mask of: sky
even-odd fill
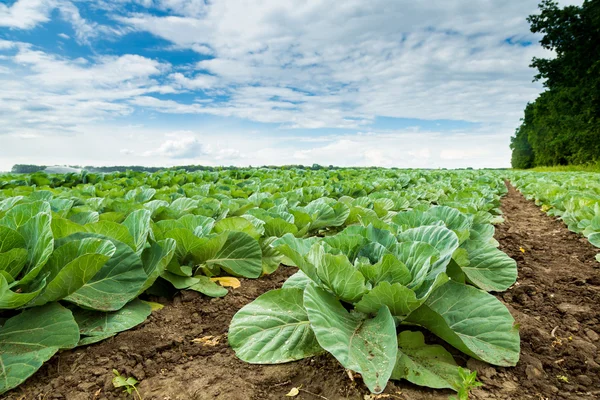
[[[251,166],[288,164],[422,168],[510,167],[510,138],[523,115],[524,106],[543,90],[540,82],[531,82],[535,71],[529,67],[532,57],[552,57],[538,43],[540,37],[530,33],[526,17],[536,12],[538,0],[409,0],[93,0],[0,0],[0,172],[17,163],[52,165],[129,165],[168,166],[194,164]],[[561,0],[560,5],[582,4],[574,0]]]

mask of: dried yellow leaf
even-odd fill
[[[231,287],[235,289],[236,288],[240,287],[241,285],[240,281],[237,278],[233,277],[214,277],[210,279],[215,282],[218,282],[221,286],[226,287]]]
[[[299,389],[295,387],[291,389],[285,396],[290,397],[294,397],[298,395],[299,393]]]
[[[209,346],[213,347],[219,344],[220,338],[219,336],[216,337],[212,335],[208,335],[200,338],[196,338],[191,341],[194,343],[202,344],[204,346]]]
[[[521,246],[519,250],[523,253],[525,253],[525,249],[522,247]]]

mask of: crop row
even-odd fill
[[[389,379],[406,379],[419,385],[460,390],[469,379],[442,346],[425,345],[423,335],[410,326],[420,325],[470,356],[497,365],[515,365],[519,354],[519,336],[508,310],[488,291],[503,291],[516,280],[516,263],[496,247],[493,223],[500,221],[499,198],[507,190],[496,173],[469,171],[402,171],[373,169],[309,170],[242,169],[212,172],[184,172],[45,175],[2,176],[0,195],[0,311],[0,362],[0,394],[21,384],[57,351],[97,342],[142,323],[151,312],[151,304],[138,298],[148,295],[168,295],[181,289],[195,290],[212,297],[228,294],[215,278],[225,276],[256,278],[273,272],[282,264],[300,268],[281,289],[266,293],[241,310],[233,319],[228,338],[240,359],[254,363],[275,363],[291,361],[328,351],[348,369],[360,373],[371,392],[381,392]]]
[[[549,215],[559,217],[571,231],[585,236],[593,246],[600,248],[600,175],[595,173],[552,172],[548,173],[514,172],[511,180],[527,199],[532,200]],[[600,263],[600,253],[595,257]]]

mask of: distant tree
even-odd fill
[[[513,167],[520,168],[543,165],[583,164],[600,160],[600,0],[587,0],[580,6],[559,7],[557,2],[550,0],[543,0],[539,7],[542,12],[528,17],[532,32],[542,34],[541,45],[557,55],[553,58],[534,58],[531,65],[539,71],[534,80],[541,80],[546,90],[535,101],[527,106],[523,120],[511,142]]]
[[[44,170],[46,166],[39,165],[21,164],[16,164],[12,167],[11,172],[14,173],[33,173]]]

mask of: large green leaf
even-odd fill
[[[355,306],[356,310],[364,313],[373,314],[377,312],[382,306],[386,306],[394,317],[402,319],[406,318],[409,314],[420,306],[424,300],[417,299],[415,292],[405,286],[398,283],[391,284],[386,281],[380,283],[366,294],[362,298]]]
[[[596,232],[591,234],[587,237],[590,243],[596,247],[600,247],[600,232]]]
[[[174,254],[176,247],[176,243],[174,239],[167,239],[157,242],[152,241],[149,248],[144,249],[142,256],[142,264],[147,277],[145,282],[139,290],[138,295],[142,294],[145,291],[154,283],[159,276],[164,273]]]
[[[26,242],[22,235],[16,230],[5,226],[0,225],[0,253],[3,253],[15,248],[26,248]]]
[[[273,290],[262,295],[251,303],[243,307],[232,319],[228,335],[230,344],[239,358],[247,362],[259,364],[270,364],[287,362],[313,356],[322,352],[311,328],[306,311],[303,305],[303,290],[295,288]]]
[[[15,291],[11,290],[13,286],[11,281],[7,280],[6,273],[5,271],[0,271],[0,309],[15,309],[25,305],[37,297],[42,291],[45,286],[45,279],[42,279],[36,286],[28,285],[28,291]]]
[[[260,276],[262,272],[262,252],[258,241],[245,233],[244,232],[226,232],[227,237],[223,247],[219,249],[215,255],[205,262],[210,265],[218,265],[226,271],[231,274],[248,278],[256,278]]]
[[[116,250],[113,256],[107,261],[93,278],[87,282],[79,289],[64,299],[83,307],[101,311],[114,311],[119,309],[136,297],[139,292],[144,286],[148,277],[140,259],[127,244],[93,233],[77,233],[59,241],[61,244],[90,237],[95,238],[108,239],[115,245]]]
[[[135,253],[140,256],[145,246],[150,230],[151,211],[146,209],[142,209],[131,212],[123,222],[122,225],[126,227],[133,239]]]
[[[471,219],[457,209],[445,206],[433,206],[425,213],[443,221],[446,227],[456,233],[460,243],[462,243],[470,237]]]
[[[346,368],[360,373],[365,383],[372,393],[379,393],[383,391],[391,375],[395,364],[398,348],[397,344],[395,322],[387,307],[382,307],[374,318],[367,318],[362,314],[349,313],[335,297],[326,291],[311,284],[304,290],[304,302],[310,323],[320,346],[331,354]]]
[[[135,242],[128,229],[124,225],[110,221],[101,221],[93,223],[87,224],[84,227],[85,231],[102,235],[117,240],[126,244],[133,248],[135,250],[136,246]]]
[[[208,277],[201,275],[197,275],[194,277],[197,281],[186,289],[193,290],[204,294],[210,297],[222,297],[228,294],[228,290],[225,288],[217,284]]]
[[[287,279],[282,286],[282,288],[298,288],[304,290],[307,285],[313,282],[303,271],[299,270]]]
[[[505,253],[488,243],[468,240],[461,246],[467,251],[469,263],[465,266],[461,266],[461,269],[471,283],[480,288],[487,291],[504,291],[514,284],[517,278],[517,266],[516,261],[511,258]]]
[[[243,232],[255,239],[260,238],[261,234],[250,221],[245,218],[241,217],[230,217],[221,220],[217,222],[214,226],[214,231],[217,233],[227,232],[231,231],[236,232]]]
[[[447,266],[451,259],[452,255],[459,245],[459,241],[457,235],[452,231],[444,227],[436,226],[424,226],[422,227],[409,229],[399,235],[399,241],[406,242],[410,242],[414,241],[427,243],[434,247],[439,253],[439,258],[433,262],[425,281],[430,281],[436,279],[439,274],[445,271]]]
[[[82,336],[100,336],[104,337],[108,335],[112,336],[116,333],[130,329],[144,322],[150,314],[152,310],[150,305],[138,299],[135,299],[116,312],[102,312],[77,308],[73,309],[73,315],[79,327],[79,331]]]
[[[43,363],[49,359],[60,349],[74,348],[79,339],[78,327],[70,311],[57,303],[52,303],[47,305],[27,310],[8,320],[0,330],[0,395],[19,385],[40,368]]]
[[[417,309],[408,317],[407,321],[423,326],[456,348],[473,357],[491,364],[502,366],[515,366],[519,358],[520,344],[519,334],[513,318],[505,306],[493,296],[475,287],[449,281],[434,291],[422,306]]]
[[[317,274],[323,285],[328,288],[341,300],[351,303],[358,301],[366,291],[365,280],[363,276],[348,260],[345,255],[334,255],[324,253],[317,268]]]
[[[4,253],[0,253],[0,271],[4,271],[14,279],[16,279],[18,274],[23,270],[27,261],[27,257],[28,253],[25,248],[14,248]]]
[[[271,246],[274,241],[277,240],[277,237],[268,237],[263,239],[260,243],[262,255],[262,275],[270,274],[276,271],[279,267],[283,260],[284,255]]]
[[[19,232],[25,240],[28,252],[28,265],[24,273],[25,275],[21,280],[20,284],[25,285],[32,281],[38,274],[52,253],[54,246],[54,240],[51,228],[51,217],[49,214],[41,213],[31,218],[19,228]]]
[[[45,201],[35,201],[35,202],[19,204],[8,210],[4,216],[0,220],[0,224],[8,227],[17,230],[28,222],[30,219],[39,214],[51,214],[51,208],[49,203]]]
[[[87,238],[71,241],[57,248],[52,254],[43,270],[43,274],[47,284],[43,293],[30,305],[37,306],[62,299],[73,293],[93,278],[106,262],[114,255],[116,248],[110,241],[96,238]]]
[[[70,235],[78,232],[82,232],[86,231],[85,227],[72,221],[68,219],[63,218],[53,217],[51,223],[51,227],[54,238],[56,240],[66,237]]]
[[[412,279],[411,273],[405,264],[400,261],[394,254],[385,254],[378,263],[374,265],[366,264],[362,264],[359,269],[363,276],[375,286],[381,282],[398,283],[405,285],[409,284]]]
[[[398,341],[399,349],[396,363],[391,378],[395,380],[405,379],[416,385],[439,389],[445,388],[456,390],[461,379],[458,366],[450,353],[440,345],[429,345],[425,344],[423,333],[419,332],[403,331],[398,336]]]

